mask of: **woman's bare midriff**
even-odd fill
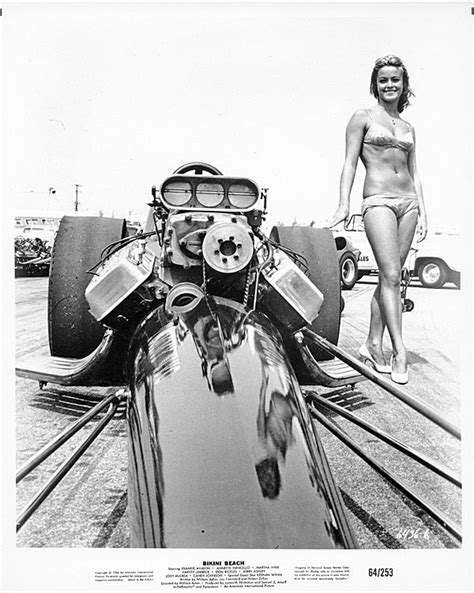
[[[364,145],[361,156],[361,159],[366,169],[366,175],[363,190],[363,198],[378,194],[406,195],[415,194],[415,190],[413,180],[409,172],[406,152],[397,148],[382,148],[370,145]]]

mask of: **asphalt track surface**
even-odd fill
[[[121,409],[118,414],[88,451],[19,532],[17,542],[18,547],[128,547],[127,486],[127,454],[125,410]],[[318,426],[337,483],[361,548],[451,548],[460,545],[427,515],[389,484],[323,427]],[[450,284],[439,290],[425,289],[415,283],[409,289],[409,296],[415,303],[415,310],[404,315],[404,337],[409,350],[410,380],[407,389],[411,394],[428,403],[457,426],[461,421],[461,399],[462,321],[463,293]],[[353,388],[331,389],[318,388],[317,392],[459,473],[461,469],[460,442],[369,381],[363,381]],[[35,381],[17,379],[16,398],[17,451],[16,462],[19,467],[58,433],[103,397],[114,392],[115,388],[71,388],[49,385],[42,390]],[[343,419],[339,418],[335,421],[362,446],[455,522],[461,525],[461,491],[457,488]],[[17,356],[48,353],[47,336],[47,278],[19,278],[15,280],[16,298]],[[368,278],[358,283],[352,291],[343,293],[346,304],[342,317],[340,346],[355,355],[367,332],[369,303],[376,279]],[[59,464],[93,426],[86,428],[18,485],[17,510],[21,511]]]

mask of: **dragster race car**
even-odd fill
[[[212,165],[192,162],[177,169],[158,189],[153,187],[148,219],[143,231],[129,236],[125,221],[100,217],[63,217],[52,253],[48,301],[48,325],[51,356],[18,361],[17,375],[45,384],[117,386],[117,394],[107,397],[22,467],[17,474],[18,483],[90,419],[108,410],[77,452],[59,470],[16,520],[19,529],[109,422],[121,401],[126,401],[129,445],[129,493],[130,546],[137,547],[232,548],[357,548],[349,518],[327,461],[314,417],[338,433],[315,407],[319,396],[307,397],[302,386],[313,385],[337,386],[355,383],[365,377],[377,383],[458,437],[458,430],[398,387],[337,347],[341,312],[340,266],[335,242],[330,230],[307,227],[274,227],[267,237],[261,229],[266,209],[267,192],[249,179],[224,175]],[[436,518],[436,511],[405,488],[404,492]],[[457,537],[459,529],[443,519],[443,526]],[[423,460],[435,471],[440,471],[434,462]],[[448,472],[447,479],[458,480]]]

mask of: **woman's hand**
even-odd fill
[[[339,206],[331,218],[328,222],[328,228],[332,228],[343,222],[348,218],[349,214],[349,207]]]
[[[427,226],[427,220],[425,216],[420,216],[418,220],[417,229],[416,228],[417,243],[421,242],[426,238],[428,229]]]

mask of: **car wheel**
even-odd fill
[[[358,279],[358,268],[357,261],[353,254],[348,251],[341,256],[340,261],[340,269],[341,285],[343,290],[351,290],[354,286]]]
[[[307,262],[309,277],[312,281],[323,294],[324,300],[317,318],[311,325],[311,329],[331,342],[337,344],[339,334],[341,310],[341,291],[339,265],[338,257],[333,236],[329,229],[318,229],[311,227],[274,227],[269,237],[278,243],[302,255]],[[314,357],[319,361],[334,358],[324,350],[311,344],[310,348]]]
[[[447,269],[444,263],[438,260],[426,260],[418,267],[418,278],[423,286],[429,288],[439,288],[443,286],[447,279]]]
[[[99,262],[103,249],[108,245],[126,236],[126,220],[100,217],[83,217],[65,216],[61,221],[53,248],[50,269],[48,301],[48,323],[50,351],[53,356],[72,358],[82,358],[94,350],[100,342],[105,330],[104,326],[97,322],[90,313],[85,294],[85,290],[92,277],[87,271]]]

